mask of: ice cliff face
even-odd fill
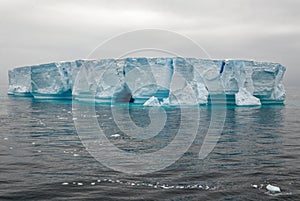
[[[282,83],[282,79],[286,68],[279,64],[273,63],[238,60],[208,60],[189,58],[126,58],[121,59],[81,60],[45,64],[16,68],[9,72],[9,85],[8,94],[26,96],[33,96],[34,98],[57,99],[69,99],[73,97],[78,100],[91,100],[91,91],[97,102],[131,102],[149,105],[172,105],[185,104],[189,105],[200,104],[208,104],[210,96],[225,93],[227,97],[227,101],[239,105],[255,105],[281,103],[285,100],[285,91]]]

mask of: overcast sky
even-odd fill
[[[125,0],[116,1],[110,0],[97,0],[93,1],[87,0],[26,0],[0,0],[0,84],[7,84],[7,70],[19,66],[65,60],[71,60],[84,58],[101,42],[117,34],[138,29],[150,28],[170,30],[186,36],[201,45],[209,54],[212,58],[221,59],[231,58],[278,62],[287,67],[285,78],[285,85],[300,86],[300,65],[300,0],[199,0],[183,0],[179,1],[173,0],[137,0],[133,1]],[[161,43],[167,43],[171,41],[165,40]],[[190,55],[187,51],[185,55]]]

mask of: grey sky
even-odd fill
[[[42,1],[38,0],[17,1],[9,0],[0,0],[0,69],[1,77],[0,84],[7,84],[7,70],[17,66],[23,66],[33,64],[64,60],[71,60],[84,58],[101,42],[116,34],[137,29],[150,28],[166,29],[186,36],[195,41],[208,51],[211,57],[218,59],[232,58],[239,59],[249,59],[278,62],[287,67],[285,78],[285,84],[300,86],[299,76],[300,72],[299,64],[300,42],[300,0],[212,0],[202,1],[150,0],[152,1],[134,0],[108,1],[102,0],[93,1],[87,0],[46,0]]]

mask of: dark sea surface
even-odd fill
[[[204,159],[199,159],[198,155],[209,120],[211,109],[207,107],[201,107],[200,129],[193,143],[185,154],[176,162],[161,170],[143,175],[128,174],[115,171],[107,167],[93,157],[84,146],[78,135],[75,127],[71,101],[39,101],[28,98],[19,98],[7,96],[5,86],[0,93],[0,200],[150,200],[300,200],[300,88],[287,88],[287,100],[285,105],[277,105],[258,107],[240,107],[228,106],[223,130],[217,144],[211,153]],[[141,153],[154,152],[168,145],[174,138],[178,129],[179,121],[186,121],[177,114],[181,111],[177,108],[166,108],[168,126],[160,134],[147,141],[140,141],[132,140],[114,124],[110,106],[105,105],[97,106],[97,117],[108,139],[114,144],[126,152],[131,152]],[[143,126],[151,123],[148,113],[150,108],[138,107],[130,107],[130,113],[133,121],[138,125]],[[280,187],[281,193],[271,193],[265,188],[269,184]],[[168,160],[169,155],[161,155],[161,161]],[[105,160],[115,160],[109,157]]]

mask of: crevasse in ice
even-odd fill
[[[276,63],[261,62],[242,60],[216,60],[175,57],[177,58],[134,58],[116,59],[82,60],[59,62],[15,68],[9,71],[9,85],[8,94],[19,96],[32,96],[39,99],[71,99],[72,97],[77,100],[104,102],[130,102],[151,105],[155,100],[155,105],[179,105],[183,104],[190,105],[210,103],[210,97],[220,94],[225,94],[227,98],[227,103],[233,103],[240,106],[247,105],[255,105],[279,103],[283,103],[285,99],[285,91],[282,82],[286,67]]]

